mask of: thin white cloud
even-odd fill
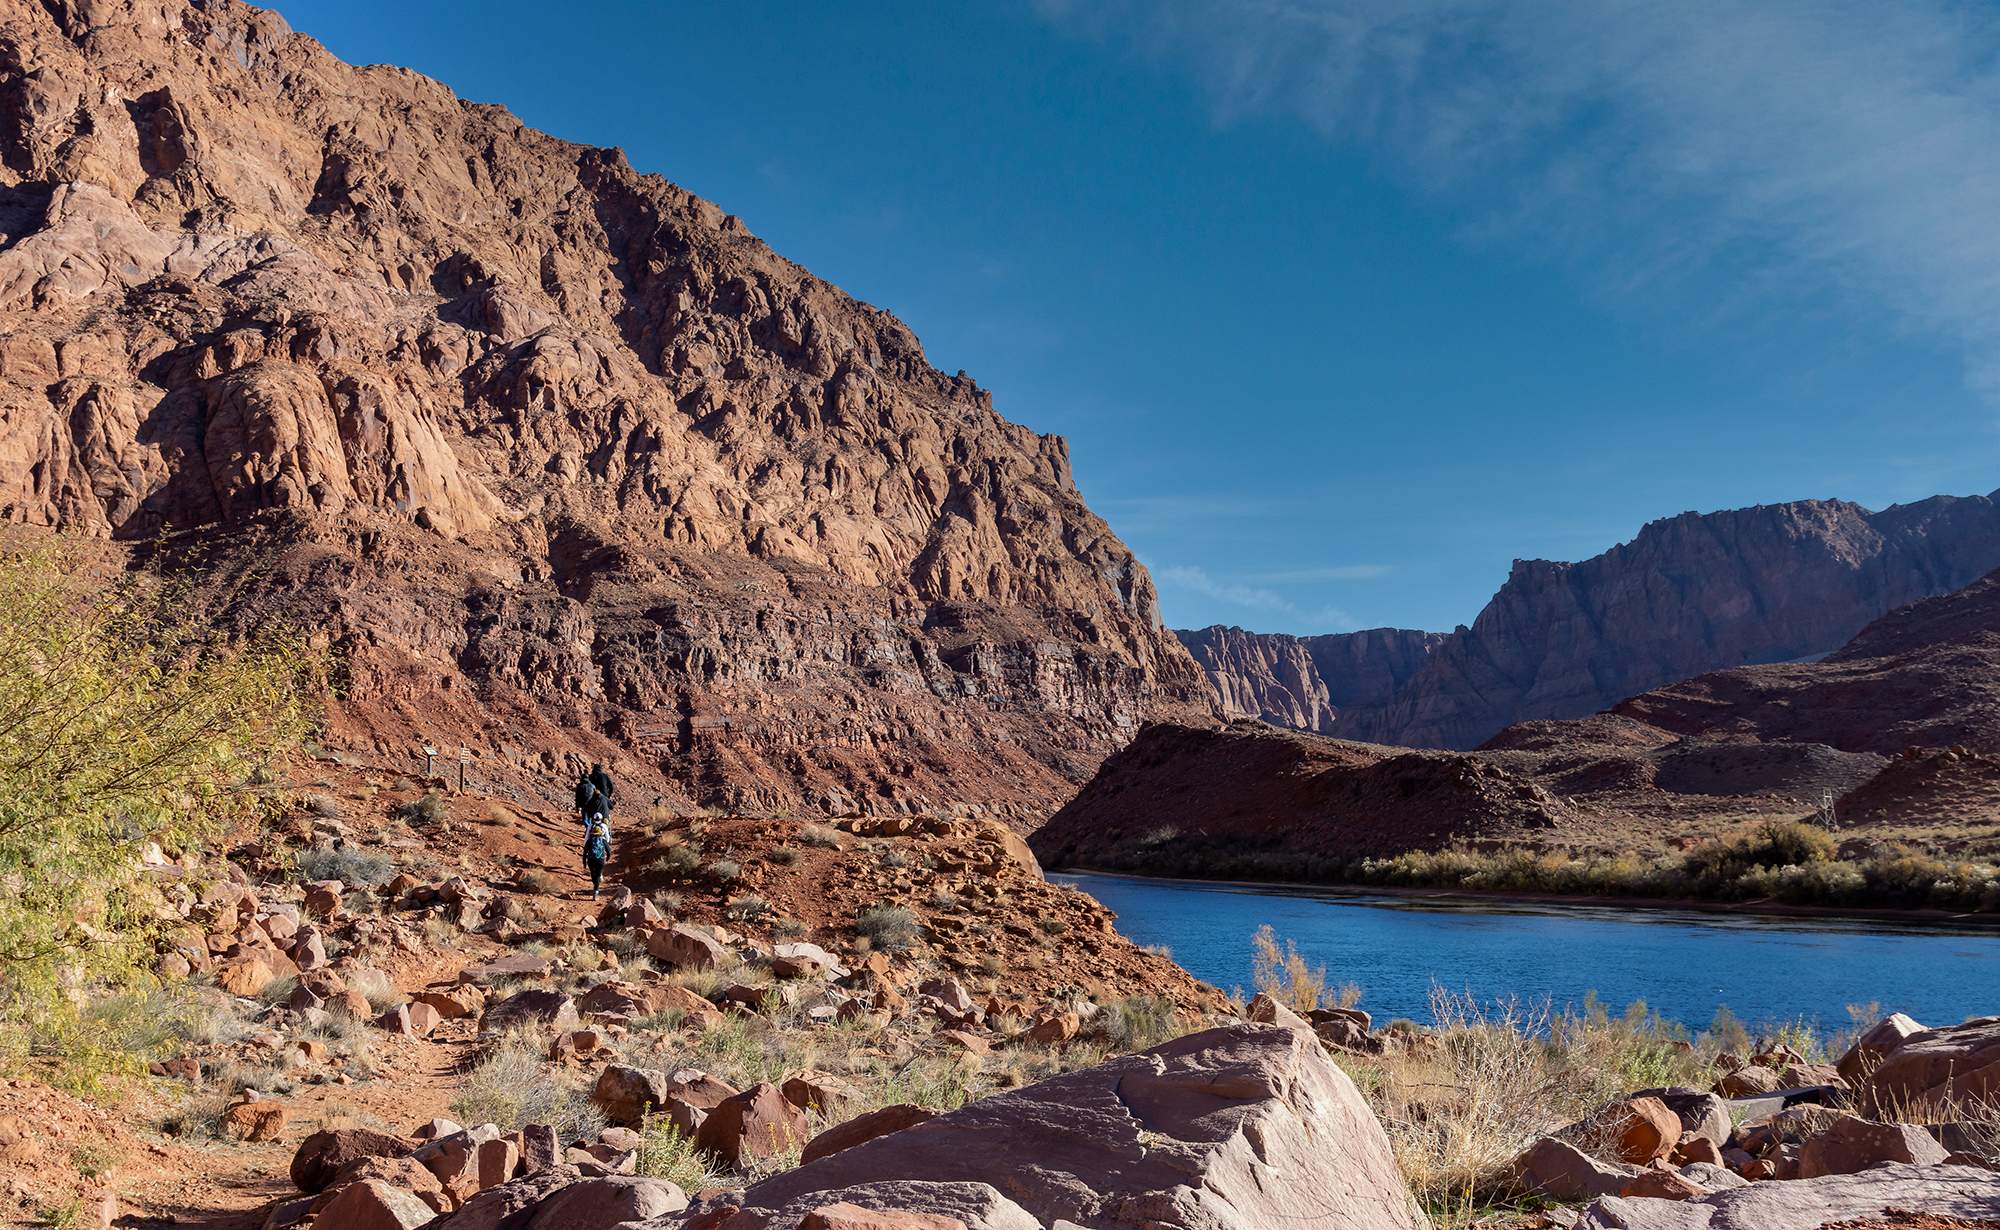
[[[1394,567],[1384,564],[1352,564],[1280,570],[1255,573],[1247,579],[1267,584],[1300,584],[1379,579],[1392,573]]]
[[[1342,608],[1330,605],[1306,609],[1274,589],[1215,578],[1205,568],[1189,565],[1172,565],[1153,571],[1162,586],[1180,588],[1228,605],[1283,617],[1291,626],[1286,631],[1309,632],[1321,629],[1349,630],[1358,626],[1353,616]]]
[[[1744,303],[1840,304],[1961,356],[1973,386],[2000,394],[2000,92],[2000,7],[1958,0],[1239,0],[1036,0],[1041,13],[1061,27],[1131,45],[1195,73],[1223,124],[1262,114],[1297,117],[1331,139],[1367,150],[1408,183],[1452,201],[1475,230],[1563,258],[1612,293],[1647,294],[1692,270],[1722,266],[1734,276]]]
[[[1163,581],[1228,604],[1248,609],[1287,612],[1297,611],[1296,605],[1274,590],[1244,584],[1217,580],[1204,569],[1195,566],[1176,565],[1160,569],[1157,575]]]

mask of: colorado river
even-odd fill
[[[1361,1004],[1380,1021],[1402,1016],[1427,1021],[1426,997],[1433,982],[1489,1000],[1508,995],[1576,1004],[1592,991],[1615,1012],[1641,998],[1661,1015],[1698,1031],[1723,1004],[1749,1025],[1806,1019],[1829,1027],[1847,1025],[1846,1005],[1874,1001],[1929,1024],[1954,1023],[1968,1016],[2000,1013],[2000,932],[1836,919],[1757,918],[1696,912],[1405,898],[1278,887],[1159,881],[1090,874],[1058,874],[1050,879],[1082,889],[1117,913],[1119,929],[1140,944],[1163,945],[1194,975],[1226,990],[1250,985],[1251,937],[1260,924],[1270,924],[1314,964],[1325,963],[1331,984],[1355,982],[1365,990]]]

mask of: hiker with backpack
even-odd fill
[[[580,819],[587,827],[591,816],[600,811],[608,814],[609,802],[601,798],[591,774],[585,773],[580,776],[575,788],[575,803]]]
[[[594,811],[588,819],[583,853],[584,864],[590,875],[592,887],[591,895],[594,900],[599,896],[604,868],[610,852],[610,832],[608,818],[602,811]]]

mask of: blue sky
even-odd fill
[[[1882,504],[2000,487],[2000,41],[1994,8],[1935,0],[1544,0],[1013,0],[871,4],[289,0],[278,11],[347,60],[406,64],[563,138],[624,148],[633,162],[717,201],[784,254],[911,324],[938,368],[971,372],[1010,419],[1067,436],[1085,496],[1154,570],[1168,623],[1311,633],[1390,624],[1442,629],[1471,620],[1516,557],[1583,558],[1670,514],[1824,495]]]

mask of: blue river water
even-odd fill
[[[1723,1005],[1749,1025],[1804,1021],[1832,1028],[1848,1025],[1847,1005],[1875,1002],[1932,1026],[2000,1012],[2000,930],[1955,929],[1832,919],[1761,918],[1694,912],[1407,898],[1298,888],[1159,881],[1094,874],[1056,874],[1049,878],[1087,892],[1117,914],[1119,930],[1139,944],[1167,946],[1183,968],[1225,990],[1249,987],[1253,932],[1268,923],[1314,964],[1325,963],[1330,984],[1357,983],[1365,992],[1360,1005],[1381,1020],[1404,1017],[1426,1022],[1432,984],[1490,1001],[1507,996],[1579,1005],[1590,991],[1615,1012],[1640,999],[1663,1017],[1699,1031]]]

